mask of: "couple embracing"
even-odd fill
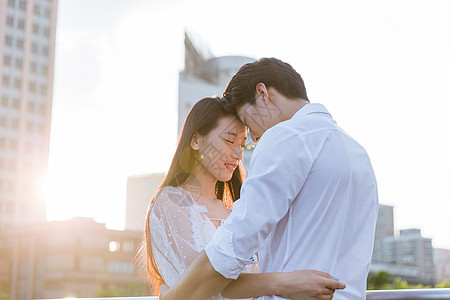
[[[378,205],[376,180],[368,155],[362,147],[339,127],[323,105],[309,102],[302,78],[290,65],[275,58],[264,58],[242,66],[229,83],[222,97],[205,98],[197,102],[187,116],[172,163],[162,184],[150,202],[146,223],[146,239],[147,269],[162,300],[241,299],[332,299],[365,299],[367,278],[371,258]],[[253,141],[258,143],[252,155],[247,179],[241,162],[248,129]]]

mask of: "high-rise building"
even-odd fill
[[[419,283],[432,284],[435,280],[433,262],[433,252],[431,239],[422,237],[419,229],[410,229],[400,230],[400,235],[394,235],[394,224],[393,207],[380,204],[377,222],[371,268],[370,272],[384,271],[388,272],[395,276],[399,276],[411,283]]]
[[[434,268],[435,266],[436,281],[439,282],[443,282],[445,281],[450,282],[450,249],[446,249],[434,248],[433,250]]]
[[[178,137],[181,133],[182,127],[189,111],[196,102],[204,97],[213,96],[221,96],[227,86],[229,81],[242,65],[255,61],[251,58],[242,56],[233,56],[213,57],[209,52],[197,46],[192,38],[186,32],[185,37],[185,68],[179,73],[179,91],[178,114]],[[250,136],[248,136],[246,147],[244,149],[243,165],[248,169],[251,155],[256,145],[251,140]]]
[[[386,237],[390,237],[394,236],[394,223],[393,206],[379,204],[378,216],[376,226],[374,246],[372,258],[372,262],[383,262],[385,261],[383,249],[383,241]]]
[[[149,203],[156,191],[163,181],[165,174],[163,173],[154,173],[152,174],[133,176],[128,177],[127,181],[126,202],[126,209],[125,230],[133,230],[143,232],[145,227],[145,219]]]
[[[43,198],[41,186],[48,166],[49,142],[52,102],[57,0],[0,0],[0,150],[0,232],[6,228],[21,224],[45,220],[45,202]]]

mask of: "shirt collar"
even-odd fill
[[[295,118],[305,116],[310,114],[321,113],[328,115],[331,119],[332,117],[331,115],[325,107],[324,105],[317,103],[309,103],[305,105],[294,114],[293,118]]]

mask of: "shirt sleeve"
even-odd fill
[[[201,251],[203,248],[195,234],[194,227],[199,225],[200,213],[195,211],[192,201],[189,196],[172,187],[164,187],[157,196],[151,208],[148,225],[151,237],[152,251],[159,271],[165,283],[170,286],[174,285]]]
[[[313,162],[311,152],[304,137],[290,128],[278,125],[266,131],[255,149],[251,159],[249,174],[242,187],[240,200],[236,201],[232,212],[223,225],[216,232],[212,240],[205,248],[208,257],[215,270],[227,278],[236,279],[244,266],[255,262],[255,253],[262,248],[267,237],[274,229],[277,224],[287,213],[292,203],[299,193],[310,172]]]

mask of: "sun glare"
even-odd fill
[[[46,203],[47,211],[47,220],[66,220],[72,217],[68,208],[69,205],[63,203],[66,198],[64,195],[64,187],[65,185],[63,181],[64,179],[56,177],[50,172],[48,172],[45,177],[43,183],[43,191]]]

